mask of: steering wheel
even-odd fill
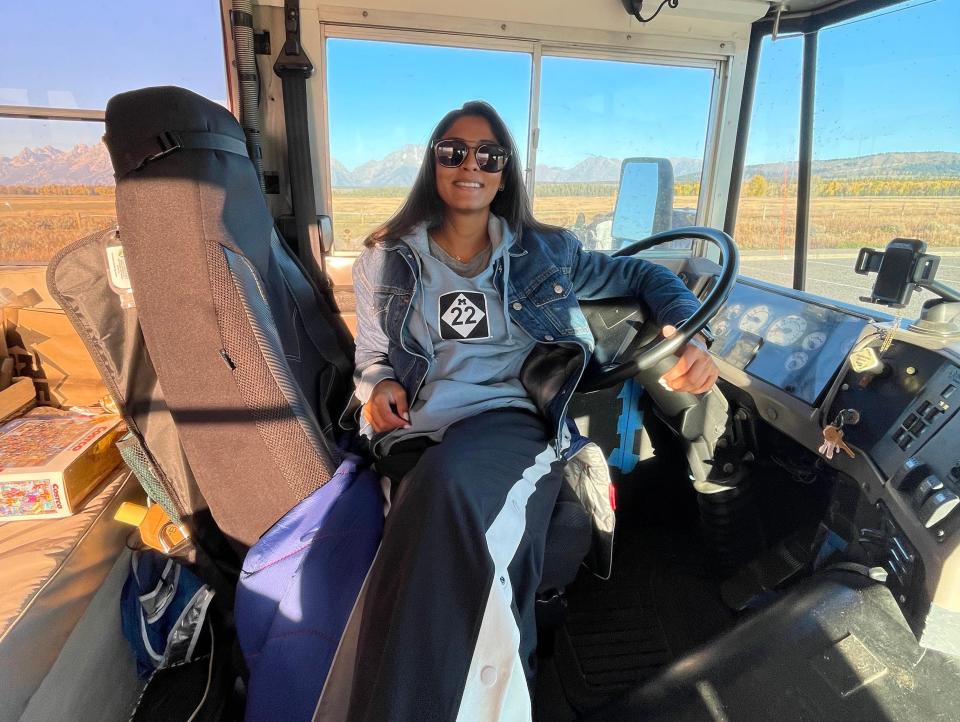
[[[614,253],[614,257],[631,256],[648,249],[675,240],[693,238],[709,241],[718,246],[721,252],[721,269],[717,280],[696,312],[680,325],[673,336],[654,341],[640,348],[631,359],[604,367],[582,380],[578,388],[579,392],[590,392],[616,385],[652,367],[690,341],[719,310],[731,291],[736,280],[739,266],[739,251],[731,236],[721,231],[706,227],[685,227],[664,231],[628,245]]]

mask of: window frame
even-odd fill
[[[327,18],[319,22],[319,75],[320,91],[313,99],[319,170],[321,177],[318,203],[325,215],[332,215],[332,198],[327,80],[327,39],[340,39],[400,43],[471,49],[529,53],[531,57],[530,93],[525,181],[529,198],[533,200],[538,146],[542,64],[543,56],[605,60],[652,65],[705,68],[714,71],[709,103],[700,190],[697,208],[697,224],[706,224],[724,197],[717,193],[718,153],[725,124],[730,92],[736,84],[730,82],[734,48],[732,42],[686,41],[687,50],[668,50],[664,47],[648,48],[627,47],[621,44],[567,43],[553,38],[548,28],[534,28],[529,37],[502,37],[484,32],[487,23],[475,22],[470,24],[475,32],[451,29],[441,22],[429,23],[424,16],[411,16],[411,26],[373,26]],[[689,253],[662,252],[663,257],[714,256],[712,245],[696,240]],[[360,252],[339,250],[334,246],[327,255],[353,257]],[[656,38],[650,45],[657,46]]]

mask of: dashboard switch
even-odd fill
[[[930,495],[934,492],[944,488],[943,482],[935,475],[930,475],[923,479],[912,493],[912,502],[915,509],[920,510]]]
[[[943,521],[953,510],[960,502],[960,498],[950,490],[942,489],[933,493],[923,504],[918,513],[920,520],[924,525],[928,529]]]
[[[919,458],[911,456],[903,464],[895,473],[890,480],[890,485],[899,490],[905,486],[908,486],[907,481],[918,477],[927,475],[931,472],[926,465],[921,462]]]

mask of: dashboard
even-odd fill
[[[740,279],[735,286],[723,307],[709,325],[716,338],[710,352],[730,365],[766,382],[811,405],[816,403],[839,368],[869,320],[867,316],[806,300],[778,294]]]
[[[818,454],[817,464],[834,468],[856,482],[866,504],[879,515],[883,554],[887,584],[916,626],[918,636],[934,639],[944,624],[928,614],[931,603],[951,625],[960,619],[960,585],[955,584],[960,535],[960,349],[955,339],[902,327],[888,348],[882,347],[888,314],[850,308],[815,297],[741,278],[710,325],[717,339],[711,349],[733,398],[748,399],[757,415],[814,454],[823,441],[822,428],[845,410],[857,411],[858,422],[844,426],[844,439],[853,448],[853,458],[839,452],[829,461]],[[879,361],[865,370],[856,370],[850,359],[871,350]]]
[[[732,439],[765,463],[781,451],[802,466],[844,475],[848,482],[843,493],[860,490],[852,506],[865,515],[864,522],[883,537],[870,548],[883,555],[888,585],[920,634],[936,636],[944,625],[924,610],[934,609],[950,624],[960,624],[960,431],[960,344],[956,338],[903,326],[887,349],[882,340],[892,318],[883,308],[864,309],[740,276],[726,301],[709,323],[716,340],[710,350],[718,363],[723,393],[736,413],[731,418]],[[609,299],[581,304],[597,342],[594,359],[601,367],[617,362],[657,338],[658,329],[635,299]],[[717,278],[717,267],[701,257],[666,264],[702,299]],[[837,418],[841,410],[857,410],[860,421],[844,426],[844,440],[849,443],[853,457],[840,452],[828,460],[818,453],[825,425]],[[748,429],[759,420],[780,432],[762,447]],[[780,439],[786,439],[809,452],[810,457],[787,446],[779,448]],[[876,352],[876,365],[863,365],[862,354]],[[672,413],[661,402],[669,398],[655,399],[663,413]],[[660,391],[652,386],[646,391],[653,397]]]

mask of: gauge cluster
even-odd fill
[[[725,304],[709,324],[717,340],[711,350],[713,354],[730,364],[813,405],[838,370],[868,319],[843,310],[779,294],[772,290],[752,285],[741,280],[734,288]]]

